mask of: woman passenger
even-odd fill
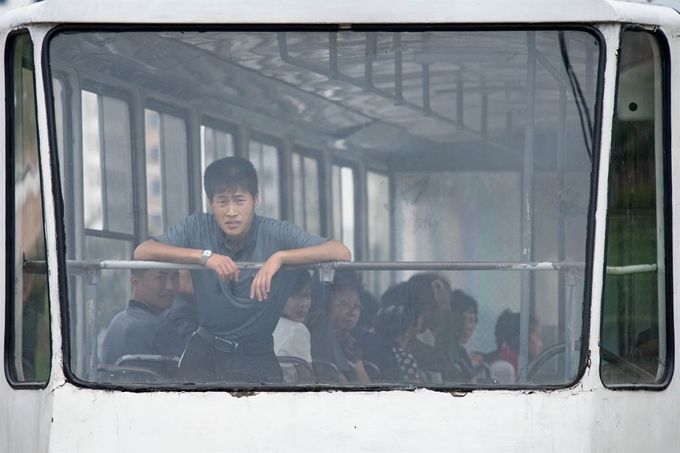
[[[363,364],[361,351],[358,347],[356,340],[351,331],[357,324],[362,307],[359,295],[361,286],[356,273],[349,271],[336,271],[333,284],[320,284],[314,278],[313,295],[314,301],[321,301],[321,309],[309,314],[306,323],[311,335],[312,356],[313,360],[332,364],[338,369],[339,373],[337,377],[340,383],[354,382],[359,383],[369,383],[370,379]]]
[[[312,359],[311,352],[310,334],[303,322],[311,306],[311,278],[309,272],[305,270],[301,270],[295,273],[295,282],[291,294],[284,308],[283,313],[273,333],[274,350],[277,357],[293,357],[301,359],[311,364]],[[300,383],[309,382],[310,376],[307,367],[301,365],[281,364],[284,375],[284,383]]]
[[[497,350],[487,356],[487,362],[490,363],[490,370],[492,378],[499,384],[511,384],[517,381],[519,365],[520,319],[520,314],[507,309],[502,312],[497,321],[495,329],[495,333],[497,345]],[[542,348],[541,335],[542,330],[539,322],[533,315],[530,319],[530,332],[528,350],[528,356],[529,360],[534,359],[540,352]]]
[[[414,340],[419,331],[423,329],[424,315],[414,313],[409,304],[396,304],[387,306],[380,310],[376,322],[376,332],[390,341],[393,353],[397,361],[399,369],[399,374],[393,377],[393,381],[400,382],[417,383],[422,382],[422,376],[416,360],[412,354],[406,348],[409,343]],[[388,291],[399,292],[399,287],[396,287]]]

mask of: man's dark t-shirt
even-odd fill
[[[191,270],[194,288],[198,302],[198,320],[200,325],[219,337],[241,343],[266,344],[272,342],[272,335],[294,284],[294,272],[278,271],[273,278],[268,299],[261,302],[250,298],[251,285],[258,270],[241,270],[239,281],[224,283],[213,270]],[[229,257],[236,262],[264,262],[277,251],[296,249],[322,244],[328,240],[310,234],[291,223],[255,215],[243,249],[234,253],[214,218],[213,214],[195,213],[165,233],[152,238],[159,242],[178,247],[206,250]]]

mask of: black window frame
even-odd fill
[[[587,212],[584,289],[582,309],[582,333],[584,339],[580,345],[578,370],[572,381],[556,385],[527,386],[523,385],[472,388],[457,386],[438,387],[425,385],[414,387],[379,385],[369,387],[369,391],[413,390],[421,388],[444,392],[455,390],[467,392],[477,390],[520,391],[552,390],[568,388],[579,382],[587,371],[589,362],[588,352],[590,340],[592,286],[594,265],[595,225],[595,216],[599,179],[603,108],[604,77],[607,55],[607,42],[597,24],[573,23],[475,24],[471,25],[449,24],[358,24],[352,26],[352,31],[400,32],[513,31],[579,31],[590,35],[598,44],[595,105],[593,119],[592,159],[590,173],[589,204]],[[49,65],[49,50],[51,40],[58,35],[68,32],[171,32],[239,32],[277,32],[290,31],[313,32],[334,32],[346,30],[339,25],[299,24],[269,24],[171,25],[68,24],[57,26],[48,31],[43,42],[43,70],[47,104],[50,144],[56,144],[56,137],[52,102],[51,69]],[[64,353],[64,372],[67,380],[80,387],[99,389],[118,389],[144,391],[252,391],[252,385],[239,385],[219,387],[208,385],[183,386],[179,385],[131,385],[122,387],[117,384],[83,381],[70,370],[70,332],[68,324],[68,301],[65,291],[60,291],[62,314],[64,320],[62,340]],[[366,391],[368,387],[356,385],[341,386],[327,385],[313,387],[268,385],[256,388],[260,391],[306,392],[319,390]],[[62,223],[57,226],[58,261],[60,269],[65,271],[65,236]],[[55,198],[60,199],[61,188],[60,181],[56,182],[53,192]],[[65,287],[67,276],[63,271],[59,273],[60,287]],[[58,157],[52,153],[52,167],[58,172]],[[63,214],[63,204],[57,204],[57,223]],[[331,163],[336,162],[334,155]]]
[[[14,123],[13,107],[14,108],[13,96],[8,96],[14,89],[14,78],[12,72],[15,66],[10,62],[16,37],[24,35],[28,37],[31,43],[32,53],[31,57],[34,67],[33,75],[34,109],[36,124],[36,140],[39,172],[40,178],[40,191],[43,221],[43,239],[45,243],[45,256],[48,257],[47,238],[45,224],[45,202],[46,196],[44,192],[39,121],[38,116],[38,97],[36,75],[35,46],[33,38],[30,32],[26,27],[9,32],[5,41],[4,58],[5,82],[5,167],[6,181],[5,190],[6,214],[15,210],[14,137],[13,129]],[[15,333],[14,325],[15,281],[14,254],[16,250],[14,216],[5,216],[5,271],[6,275],[5,294],[4,368],[7,381],[12,388],[26,390],[34,389],[38,390],[47,388],[50,383],[55,364],[53,363],[54,349],[52,334],[52,299],[50,295],[50,286],[51,280],[49,272],[45,271],[48,310],[47,315],[49,334],[49,365],[48,376],[45,381],[21,381],[16,379],[12,371],[13,352]]]

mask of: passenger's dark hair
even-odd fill
[[[293,276],[295,279],[291,293],[291,296],[295,296],[300,294],[306,287],[311,285],[311,277],[309,271],[305,270],[299,270],[294,272]]]
[[[213,161],[206,169],[204,175],[204,187],[207,198],[211,201],[215,195],[225,192],[230,192],[242,189],[248,192],[254,197],[258,192],[258,180],[257,173],[253,165],[249,160],[239,157],[226,157]]]
[[[437,280],[440,280],[448,284],[446,279],[435,273],[422,273],[412,276],[408,281],[408,300],[412,310],[419,315],[429,308],[438,308],[432,283]]]
[[[461,290],[456,290],[451,293],[451,309],[456,312],[460,313],[464,313],[470,311],[474,312],[476,318],[478,311],[478,304],[476,300],[472,297]]]
[[[359,292],[359,296],[362,307],[359,318],[357,322],[357,327],[367,330],[369,330],[374,327],[375,319],[380,307],[378,302],[374,296],[368,291],[362,287]]]
[[[395,340],[412,326],[420,315],[420,310],[415,309],[416,306],[420,308],[422,304],[411,304],[410,299],[411,295],[409,282],[402,282],[389,288],[381,297],[381,308],[376,318],[375,326],[376,333],[391,341]]]
[[[336,292],[344,288],[350,287],[355,289],[360,296],[363,289],[357,273],[350,270],[336,270],[334,276],[332,283],[321,282],[317,272],[314,273],[312,284],[312,308],[328,310],[333,296]]]
[[[498,317],[495,328],[495,333],[497,348],[499,352],[504,344],[517,351],[519,350],[520,330],[520,313],[511,311],[510,309],[506,309]],[[534,329],[539,323],[538,319],[531,315],[530,320],[530,331]]]

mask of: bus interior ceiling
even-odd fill
[[[78,77],[103,89],[125,90],[134,87],[150,99],[168,103],[182,111],[194,109],[204,115],[243,125],[275,137],[288,137],[305,146],[336,151],[344,157],[354,156],[382,167],[390,166],[411,171],[522,171],[524,158],[527,99],[527,34],[512,33],[484,41],[478,33],[459,32],[431,48],[425,38],[416,49],[402,44],[399,33],[255,33],[136,33],[81,33],[65,42],[55,39],[50,52],[59,56],[59,63],[78,69]],[[559,123],[559,112],[553,108],[560,88],[570,90],[563,63],[553,51],[551,61],[541,53],[541,42],[557,40],[557,33],[545,33],[536,42],[537,61],[535,86],[529,87],[538,97],[535,103],[534,163],[537,169],[554,170],[557,162],[556,143],[551,140]],[[570,55],[572,65],[589,65],[588,71],[594,71],[592,53],[580,52]],[[573,111],[565,119],[572,127],[580,121]],[[407,59],[402,56],[401,45],[414,53]],[[583,88],[590,97],[595,95],[593,86]]]
[[[376,258],[367,239],[352,246],[357,260],[398,261],[584,261],[586,216],[590,191],[591,152],[587,130],[594,116],[594,108],[584,111],[577,104],[595,105],[598,43],[589,33],[565,31],[563,44],[558,31],[513,31],[408,33],[363,31],[339,32],[294,32],[274,31],[192,32],[186,31],[64,32],[53,37],[49,46],[52,75],[72,93],[86,90],[122,99],[143,98],[143,106],[157,106],[181,118],[198,117],[201,124],[218,124],[235,134],[237,153],[247,156],[248,145],[237,141],[242,128],[269,140],[290,142],[295,150],[309,149],[338,163],[387,174],[391,179],[384,211],[369,213],[366,200],[357,200],[357,223],[369,222],[372,216],[389,218],[389,250]],[[489,326],[503,307],[528,307],[544,321],[550,345],[564,339],[566,317],[579,332],[578,309],[566,307],[567,292],[578,299],[583,292],[582,279],[567,288],[563,275],[531,275],[532,289],[522,286],[519,274],[497,276],[494,291],[482,289],[493,277],[447,272],[454,287],[462,287],[498,305],[479,315]],[[179,214],[200,209],[200,173],[196,167],[199,140],[188,140],[189,193]],[[393,273],[371,287],[376,297],[399,277]],[[555,302],[532,300],[537,287],[551,291]],[[332,235],[332,214],[327,214],[321,234]],[[579,74],[582,85],[576,94],[568,69]],[[148,228],[135,229],[136,242],[148,237]],[[136,145],[145,141],[131,138],[131,153],[143,153]],[[130,246],[118,251],[118,259],[130,258]],[[528,196],[533,202],[529,212],[523,211],[522,200]],[[73,126],[70,133],[78,135],[86,122]],[[480,346],[492,348],[491,332]],[[560,51],[561,43],[568,47],[568,61]],[[532,232],[537,222],[548,226]],[[533,185],[521,189],[527,177]],[[283,190],[289,190],[289,182],[281,181]],[[69,250],[69,259],[79,258]]]

